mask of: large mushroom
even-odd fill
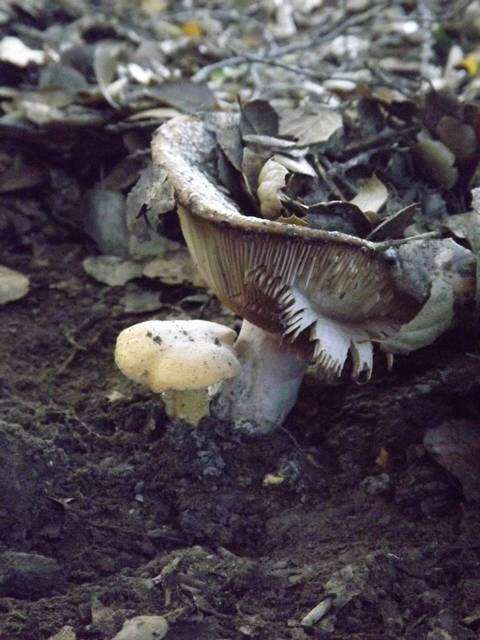
[[[196,118],[186,116],[173,119],[159,129],[152,143],[153,162],[164,168],[175,190],[181,227],[190,252],[200,272],[222,302],[244,320],[235,348],[242,366],[241,374],[225,384],[217,402],[218,415],[257,432],[266,433],[280,426],[295,402],[305,369],[312,360],[320,364],[328,376],[339,376],[350,352],[353,379],[370,378],[373,361],[373,343],[396,335],[400,328],[413,320],[428,298],[429,287],[419,292],[413,287],[406,286],[399,274],[408,276],[408,254],[399,267],[397,252],[381,245],[345,234],[314,229],[250,216],[218,187],[212,160],[215,139],[208,125]],[[469,265],[472,272],[474,261],[472,253],[452,242]]]

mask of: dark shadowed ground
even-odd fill
[[[459,484],[426,454],[422,442],[426,430],[447,423],[479,423],[479,362],[459,335],[448,336],[436,346],[399,361],[392,374],[382,373],[381,362],[372,385],[323,388],[313,375],[306,378],[299,402],[284,432],[254,441],[207,420],[197,430],[167,422],[160,403],[124,380],[113,364],[112,350],[116,334],[124,326],[148,316],[127,316],[118,302],[124,288],[110,288],[90,282],[80,268],[85,249],[81,244],[44,242],[33,254],[5,241],[1,255],[9,265],[32,275],[32,290],[27,298],[0,309],[1,419],[10,425],[2,437],[2,504],[10,508],[3,518],[1,551],[10,549],[51,557],[60,565],[30,579],[15,597],[0,598],[0,634],[10,640],[44,640],[69,623],[81,638],[111,638],[128,616],[149,613],[163,613],[171,623],[168,639],[287,638],[423,639],[436,628],[446,631],[428,638],[476,639],[480,622],[479,509],[463,495]],[[328,616],[311,631],[297,626],[302,617],[329,594],[335,594]],[[178,304],[189,290],[163,286],[164,305],[157,318],[183,313]],[[206,309],[194,308],[191,316],[226,321],[213,301]],[[263,486],[264,476],[281,472],[285,479],[279,486]]]

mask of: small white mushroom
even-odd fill
[[[209,413],[210,398],[219,383],[235,376],[240,372],[240,365],[233,347],[236,336],[234,331],[220,324],[201,320],[180,320],[166,321],[152,320],[133,325],[122,331],[117,338],[115,353],[115,362],[120,369],[129,379],[146,386],[155,393],[162,393],[168,415],[196,426],[201,418]]]

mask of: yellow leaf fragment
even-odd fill
[[[465,69],[470,76],[476,76],[479,70],[479,57],[477,53],[471,53],[461,60],[457,67]]]
[[[201,37],[203,34],[203,30],[201,26],[197,21],[193,20],[189,20],[182,24],[182,32],[187,36],[193,38]]]
[[[383,447],[382,447],[375,461],[375,464],[382,468],[384,471],[387,467],[389,462],[389,454],[387,450]]]

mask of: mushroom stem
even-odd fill
[[[268,434],[282,425],[287,415],[295,404],[303,377],[310,360],[311,351],[303,345],[289,343],[277,335],[267,332],[244,320],[239,336],[234,346],[242,368],[239,376],[224,383],[215,403],[213,411],[220,419],[232,421],[237,428],[245,429],[256,434]]]
[[[169,390],[162,392],[162,397],[164,402],[167,415],[172,419],[180,420],[192,426],[197,426],[201,419],[209,414],[210,402],[210,395],[207,387],[202,389],[176,390]]]

